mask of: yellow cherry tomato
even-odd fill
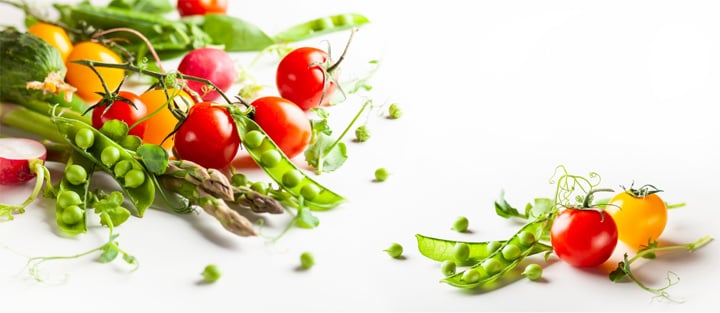
[[[153,114],[147,121],[147,129],[142,142],[147,143],[160,145],[169,151],[173,146],[173,138],[171,137],[163,141],[176,127],[178,120],[168,108],[169,99],[173,99],[175,108],[176,107],[183,111],[187,111],[193,103],[192,98],[184,91],[178,89],[168,88],[167,93],[162,89],[152,89],[147,91],[140,95],[140,99],[146,104],[148,114]]]
[[[95,73],[87,66],[71,62],[77,60],[88,60],[108,63],[121,64],[122,60],[118,54],[101,44],[89,41],[85,41],[75,45],[67,59],[66,66],[67,68],[66,81],[70,84],[78,89],[77,94],[86,101],[94,103],[102,98],[96,92],[104,92],[101,81]],[[124,75],[124,70],[104,67],[95,67],[107,86],[109,92],[115,91],[121,83]]]
[[[632,248],[637,249],[657,240],[663,232],[667,222],[667,210],[665,202],[655,193],[647,193],[646,191],[630,189],[616,194],[610,201],[605,210],[613,217],[618,229],[618,239]]]
[[[40,38],[50,45],[57,49],[59,51],[64,63],[73,49],[73,45],[66,31],[61,27],[46,23],[38,22],[28,28],[28,33],[32,34]]]

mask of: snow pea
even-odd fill
[[[245,114],[231,111],[232,115],[236,123],[239,135],[243,145],[254,161],[280,186],[294,197],[303,197],[304,203],[314,210],[327,210],[335,207],[344,201],[343,197],[320,184],[308,176],[291,161],[256,123]],[[275,157],[268,161],[271,154]]]
[[[83,122],[54,115],[53,120],[58,129],[75,151],[92,162],[99,168],[109,174],[121,187],[125,193],[131,200],[136,209],[135,216],[142,217],[145,211],[154,201],[156,187],[151,175],[140,162],[134,157],[132,153],[119,144],[91,126]],[[116,165],[120,164],[125,168],[129,162],[131,170],[115,170]],[[112,158],[102,157],[112,151]],[[129,173],[133,173],[132,179],[125,179]],[[88,140],[87,136],[91,136],[93,140]],[[82,146],[77,144],[82,142]],[[92,144],[86,147],[88,143]]]
[[[529,241],[528,238],[541,238],[547,227],[548,218],[543,218],[526,224],[508,240],[503,243],[494,251],[474,265],[462,271],[441,280],[441,281],[460,288],[474,288],[494,282],[503,275],[514,268],[526,257],[533,254],[546,251],[552,251],[552,247],[537,240],[533,240]],[[520,253],[510,255],[507,251],[515,249],[506,249],[511,245],[515,246],[520,249]]]
[[[330,33],[349,29],[369,23],[369,19],[363,15],[355,13],[346,13],[321,17],[292,26],[274,35],[275,42],[292,42],[304,40]]]
[[[55,203],[56,211],[56,223],[60,230],[67,234],[74,235],[86,232],[87,228],[86,223],[86,215],[88,191],[90,179],[95,167],[94,163],[88,160],[76,152],[71,154],[66,164],[62,179],[58,185],[58,190]]]

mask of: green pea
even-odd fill
[[[529,279],[533,281],[536,281],[540,279],[542,275],[543,271],[542,267],[537,264],[534,263],[527,265],[522,273],[525,276]]]
[[[468,283],[475,283],[479,281],[482,277],[482,274],[476,269],[467,269],[463,274],[461,279],[465,282]]]
[[[74,191],[68,190],[63,190],[58,193],[56,200],[57,204],[60,208],[66,208],[73,205],[80,205],[83,201],[78,193]]]
[[[113,165],[119,160],[120,156],[120,150],[117,148],[113,146],[109,146],[102,150],[100,157],[102,163],[107,166],[110,167]]]
[[[237,174],[233,174],[231,178],[231,183],[232,185],[237,187],[241,186],[245,186],[249,183],[248,182],[247,176],[241,173],[235,173]]]
[[[459,232],[463,232],[467,231],[469,223],[468,219],[463,216],[459,216],[456,220],[453,225],[452,229]]]
[[[398,258],[402,255],[403,251],[403,246],[398,243],[392,243],[388,248],[384,250],[387,254],[393,258]]]
[[[267,190],[268,188],[266,183],[260,182],[255,182],[249,187],[253,190],[261,194],[267,194]]]
[[[317,31],[321,31],[327,29],[331,29],[334,27],[334,23],[330,17],[324,17],[316,20],[316,24],[314,26],[314,30]]]
[[[248,148],[254,149],[261,146],[265,137],[265,135],[258,131],[254,130],[253,130],[249,132],[245,135],[244,141],[243,141]]]
[[[76,164],[72,164],[65,167],[64,177],[67,181],[73,185],[79,185],[83,183],[87,180],[88,174],[84,167]]]
[[[377,168],[374,173],[375,177],[375,181],[380,182],[382,182],[386,180],[390,174],[387,169],[383,168]]]
[[[522,252],[520,248],[513,244],[507,244],[501,251],[502,255],[505,260],[512,261],[516,259],[520,256]]]
[[[526,231],[521,231],[517,236],[518,239],[520,244],[525,247],[528,246],[532,245],[536,240],[535,236],[533,233]]]
[[[282,182],[285,188],[292,188],[298,185],[302,182],[302,180],[304,177],[302,173],[300,171],[293,169],[283,174],[282,178]]]
[[[131,188],[135,188],[140,186],[145,182],[146,176],[144,172],[144,171],[137,169],[130,169],[126,174],[124,178],[125,183],[123,184],[127,187]]]
[[[469,247],[466,243],[458,242],[457,242],[454,247],[453,254],[456,260],[460,262],[466,261],[469,257],[470,251]]]
[[[282,158],[281,153],[277,150],[267,150],[262,153],[260,157],[261,163],[264,167],[271,168],[272,168],[279,164]]]
[[[303,252],[300,256],[300,265],[302,269],[309,269],[314,266],[315,262],[314,257],[310,252]]]
[[[63,209],[61,218],[64,223],[70,225],[78,223],[84,216],[84,210],[77,205],[71,205]]]
[[[456,263],[452,261],[448,260],[446,260],[441,263],[441,270],[444,276],[450,276],[455,274],[456,272]]]
[[[113,169],[114,175],[117,177],[124,177],[127,173],[129,171],[134,168],[131,162],[127,160],[119,160],[115,165]]]
[[[353,24],[353,16],[348,14],[341,14],[337,16],[336,22],[336,26],[340,26],[351,25]]]
[[[481,264],[482,268],[490,275],[494,274],[498,272],[502,269],[502,263],[496,259],[492,258],[489,258],[484,260]]]
[[[217,281],[221,276],[222,274],[217,266],[218,265],[211,264],[206,266],[201,274],[205,283],[213,283]]]
[[[358,126],[355,130],[356,140],[359,142],[364,142],[370,139],[371,134],[366,125]]]
[[[388,109],[388,117],[391,119],[397,119],[401,117],[403,112],[402,111],[398,104],[394,103],[390,105]]]
[[[87,128],[82,128],[77,131],[74,139],[77,146],[85,150],[93,146],[95,137],[93,131]]]
[[[316,197],[318,196],[319,192],[318,187],[314,185],[310,184],[308,185],[304,185],[301,189],[300,193],[305,200],[307,200],[311,201]]]
[[[502,243],[497,241],[491,241],[493,242],[489,242],[487,246],[488,252],[488,253],[492,253],[499,249],[502,245]]]

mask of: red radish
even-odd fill
[[[47,155],[47,149],[43,144],[36,140],[23,138],[0,138],[0,184],[5,185],[20,184],[28,181],[36,176],[35,171],[30,163],[34,163],[38,160],[44,162]]]
[[[234,63],[229,54],[223,50],[212,48],[198,48],[187,53],[183,58],[178,66],[178,71],[183,74],[209,80],[219,89],[226,92],[238,78],[238,73]],[[202,97],[203,101],[212,101],[218,98],[221,94],[214,90],[207,92],[210,86],[201,82],[191,80],[187,80],[187,84],[188,88],[196,92]]]

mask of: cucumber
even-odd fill
[[[87,108],[87,104],[75,96],[72,101],[66,101],[60,96],[50,93],[46,94],[39,90],[28,90],[26,86],[27,82],[36,81],[43,82],[50,72],[57,72],[64,78],[67,70],[59,52],[53,47],[38,37],[29,33],[19,31],[13,28],[7,28],[0,31],[0,81],[0,101],[9,102],[25,106],[41,113],[47,114],[54,104],[59,104],[75,111],[82,112]]]

